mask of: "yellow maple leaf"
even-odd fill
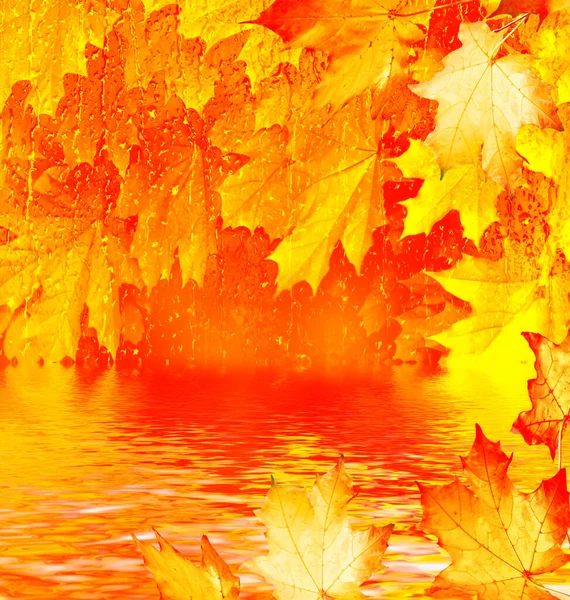
[[[570,280],[564,269],[559,269],[548,245],[544,248],[540,257],[535,261],[527,259],[522,253],[517,253],[513,246],[507,242],[503,258],[496,261],[465,255],[457,265],[449,270],[431,274],[447,291],[471,304],[473,311],[469,318],[459,321],[447,330],[432,338],[456,352],[481,354],[488,351],[511,350],[513,346],[524,345],[520,332],[533,331],[548,337],[557,343],[565,339],[568,327]]]
[[[306,176],[302,171],[289,169],[293,162],[290,152],[287,147],[289,137],[287,129],[276,126],[266,129],[261,129],[244,145],[235,150],[248,157],[248,162],[235,173],[226,178],[219,189],[222,199],[222,213],[224,224],[232,227],[245,226],[253,232],[257,226],[262,225],[272,238],[280,237],[288,233],[295,221],[295,217],[300,207],[296,201],[296,196],[306,185]]]
[[[464,590],[476,595],[479,600],[551,600],[557,597],[537,581],[536,576],[552,572],[566,564],[570,558],[561,548],[570,525],[569,497],[566,485],[566,471],[561,469],[552,479],[543,481],[534,492],[524,493],[515,488],[508,476],[508,469],[512,459],[501,450],[499,442],[494,443],[487,439],[477,424],[475,441],[468,457],[462,457],[463,470],[467,485],[456,479],[450,484],[439,486],[420,485],[423,514],[422,529],[436,536],[440,546],[449,552],[452,564],[437,576],[432,587],[431,592]]]
[[[392,160],[399,168],[405,177],[424,179],[424,183],[415,198],[401,202],[407,209],[402,237],[423,233],[428,234],[435,223],[441,219],[451,210],[459,210],[464,228],[464,235],[478,244],[481,236],[490,223],[497,220],[496,200],[501,188],[497,183],[480,178],[477,169],[474,165],[465,165],[449,169],[442,175],[434,150],[420,141],[411,139],[409,150],[402,155]]]
[[[67,73],[85,73],[85,46],[89,41],[102,47],[105,32],[119,16],[120,2],[111,3],[104,0],[59,0],[29,3],[18,0],[6,0],[2,6],[2,18],[0,24],[0,64],[4,65],[0,74],[0,106],[4,105],[13,85],[20,80],[29,80],[35,88],[29,98],[39,112],[53,113],[63,92],[63,76]],[[117,5],[116,11],[108,6]]]
[[[534,65],[543,80],[553,86],[552,94],[557,105],[570,101],[570,69],[568,63],[568,50],[570,46],[570,11],[565,1],[566,6],[559,7],[565,9],[554,12],[545,19],[536,35],[531,38],[531,50],[535,58]]]
[[[493,32],[486,23],[461,23],[459,35],[462,46],[445,57],[443,61],[445,68],[428,81],[410,86],[417,95],[439,101],[435,130],[425,139],[436,151],[440,165],[444,171],[467,164],[478,165],[480,160],[487,175],[497,183],[512,189],[519,175],[521,160],[515,149],[517,133],[522,125],[529,124],[557,128],[559,124],[548,86],[532,73],[532,56],[516,54],[495,58],[504,38],[505,32]]]
[[[328,269],[330,256],[336,244],[340,240],[350,261],[359,269],[365,254],[371,245],[373,230],[386,223],[382,185],[387,179],[391,168],[395,175],[396,169],[384,161],[381,139],[386,122],[373,120],[370,115],[370,94],[366,93],[353,99],[342,109],[331,116],[326,110],[310,115],[296,126],[292,145],[293,151],[290,177],[308,181],[307,187],[296,196],[295,203],[300,207],[294,228],[283,240],[269,258],[279,264],[278,292],[302,280],[307,281],[315,291]]]
[[[8,244],[0,245],[0,304],[7,304],[13,311],[26,301],[26,307],[10,324],[6,333],[5,349],[7,356],[35,360],[58,361],[67,356],[74,358],[80,333],[80,317],[85,302],[90,310],[90,324],[97,330],[99,341],[114,355],[119,344],[121,321],[119,301],[119,286],[121,282],[138,283],[136,275],[139,268],[126,258],[127,250],[115,235],[108,233],[100,221],[74,218],[52,217],[30,219],[14,214],[5,214],[0,217],[0,224],[16,234],[16,238]]]
[[[359,585],[380,569],[382,560],[393,525],[377,528],[373,525],[364,531],[354,532],[347,521],[347,505],[354,496],[351,478],[346,471],[342,456],[336,466],[323,476],[318,476],[310,494],[302,489],[283,486],[273,481],[262,509],[255,512],[266,527],[266,534],[269,544],[269,555],[250,560],[245,566],[264,577],[275,586],[274,596],[280,600],[322,600],[326,599],[355,600],[365,597],[359,590]]]
[[[224,562],[210,543],[207,536],[202,536],[201,544],[202,552],[202,562],[198,568],[189,560],[184,557],[153,529],[159,544],[160,552],[149,543],[139,541],[133,534],[133,538],[142,554],[146,566],[153,576],[161,593],[161,598],[171,600],[230,600],[239,598],[240,584],[239,579],[233,575],[228,565]]]

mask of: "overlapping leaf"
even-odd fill
[[[493,32],[485,22],[468,24],[462,22],[459,35],[462,46],[444,58],[445,68],[428,81],[411,86],[417,95],[439,101],[435,130],[425,139],[436,151],[442,170],[469,164],[476,165],[482,160],[482,166],[489,177],[504,186],[513,187],[519,175],[521,160],[515,151],[516,136],[521,126],[527,124],[558,128],[559,124],[548,86],[532,73],[532,59],[529,55],[513,54],[497,58],[497,53],[505,37],[505,32]]]
[[[442,218],[451,210],[459,210],[465,231],[465,236],[478,244],[482,234],[489,224],[497,219],[496,200],[501,188],[494,181],[487,181],[479,177],[477,168],[473,165],[465,165],[447,170],[442,176],[433,150],[417,140],[411,140],[410,148],[401,156],[392,160],[405,176],[424,179],[424,183],[416,198],[401,202],[408,209],[402,236],[429,233],[433,225]]]
[[[3,106],[11,91],[13,85],[20,80],[30,80],[35,89],[30,99],[41,112],[53,113],[63,92],[63,76],[68,73],[85,73],[84,49],[88,41],[102,46],[105,33],[111,26],[127,3],[123,0],[58,0],[47,2],[28,3],[17,0],[9,0],[2,5],[2,18],[0,24],[0,63],[5,65],[0,74],[0,106]]]
[[[288,288],[298,281],[306,280],[315,290],[328,269],[330,256],[336,244],[340,240],[350,261],[359,269],[365,254],[371,245],[373,231],[386,222],[383,192],[383,186],[391,167],[383,160],[389,157],[389,150],[383,149],[384,123],[372,120],[370,113],[371,94],[367,93],[354,99],[340,111],[331,116],[325,111],[308,116],[295,130],[295,150],[288,178],[294,181],[307,181],[306,187],[295,197],[296,217],[292,231],[284,239],[270,258],[279,264],[279,290]]]
[[[511,244],[506,244],[504,257],[497,261],[467,255],[452,269],[432,275],[447,291],[471,304],[473,311],[470,317],[456,323],[449,329],[435,337],[437,341],[459,353],[483,353],[503,335],[511,343],[519,338],[521,332],[531,330],[561,342],[565,337],[568,329],[567,318],[569,308],[570,278],[565,269],[558,266],[548,247],[543,248],[542,254],[535,260],[524,259]]]
[[[536,378],[528,381],[528,390],[532,405],[532,409],[521,413],[513,425],[513,430],[522,434],[526,442],[530,444],[546,444],[550,450],[551,456],[554,458],[559,447],[559,443],[568,423],[570,408],[570,362],[569,358],[570,342],[570,336],[566,337],[560,344],[555,344],[543,336],[535,333],[523,333],[535,355]]]
[[[494,443],[488,440],[478,425],[475,442],[468,456],[462,459],[466,484],[458,480],[443,486],[420,485],[423,514],[422,526],[425,532],[436,535],[439,543],[450,555],[452,564],[438,575],[432,587],[432,592],[443,590],[465,590],[481,600],[546,600],[557,597],[535,580],[538,575],[552,572],[568,563],[570,556],[561,549],[570,525],[569,497],[566,485],[566,471],[562,470],[549,480],[544,480],[535,491],[530,493],[520,492],[509,479],[508,469],[512,459],[501,450],[499,442]]]
[[[424,33],[420,25],[426,26],[434,0],[385,0],[378,2],[367,0],[301,0],[294,2],[286,0],[277,0],[254,21],[278,33],[290,48],[302,47],[323,50],[329,54],[331,63],[317,93],[316,101],[319,106],[330,103],[337,109],[354,96],[371,86],[382,87],[390,77],[401,72],[403,63],[407,61],[408,45],[423,38]]]
[[[37,180],[34,202],[26,213],[8,210],[0,217],[1,225],[14,235],[9,242],[0,246],[0,302],[15,310],[25,303],[25,310],[19,312],[6,331],[5,349],[9,356],[21,357],[27,353],[33,359],[59,360],[66,356],[74,357],[80,332],[80,316],[85,302],[90,310],[90,323],[96,330],[102,343],[114,354],[119,344],[121,324],[119,305],[119,287],[121,283],[139,284],[138,265],[127,258],[129,235],[121,221],[116,219],[109,208],[106,188],[109,176],[103,160],[96,169],[87,164],[70,172],[55,169],[46,172]],[[79,171],[91,174],[82,184],[75,184]],[[77,207],[77,194],[90,202],[82,209]]]

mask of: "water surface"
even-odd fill
[[[8,368],[0,374],[0,598],[151,600],[158,598],[158,591],[144,568],[130,533],[151,540],[153,526],[184,554],[199,561],[200,536],[205,533],[235,572],[246,559],[267,551],[262,526],[252,512],[261,506],[273,474],[279,482],[310,487],[316,474],[328,471],[342,452],[359,494],[351,504],[350,517],[354,527],[397,523],[385,560],[387,569],[363,588],[367,596],[389,598],[423,598],[432,579],[447,563],[446,554],[418,529],[421,513],[416,482],[446,483],[461,470],[459,456],[468,452],[473,440],[476,421],[490,438],[502,440],[505,451],[516,453],[510,475],[527,491],[556,471],[545,447],[528,447],[509,427],[519,412],[530,405],[525,388],[531,365],[492,374],[465,363],[462,367],[427,371],[406,364],[386,373],[345,375],[298,373],[279,375],[266,372],[178,376],[138,375],[110,371],[93,375],[57,366],[32,369]],[[240,573],[243,598],[270,599],[270,587],[250,573]],[[545,583],[568,592],[569,571],[545,579]]]

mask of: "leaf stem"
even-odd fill
[[[520,21],[525,21],[529,18],[530,14],[531,13],[523,13],[516,18],[498,28],[493,30],[495,32],[499,32],[518,23]],[[511,35],[512,31],[511,33],[508,35]]]
[[[493,57],[500,47],[510,36],[514,34],[522,22],[526,20],[530,15],[529,13],[524,13],[524,14],[511,21],[497,30],[493,30],[494,32],[498,32],[503,30],[514,25],[510,31],[505,35],[489,55],[491,57]]]

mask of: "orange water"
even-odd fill
[[[198,560],[201,534],[205,533],[233,569],[266,549],[263,529],[252,512],[261,506],[272,473],[282,483],[310,486],[316,474],[330,469],[341,451],[359,494],[352,504],[351,517],[354,527],[397,523],[386,557],[386,572],[373,578],[363,591],[373,597],[396,598],[422,598],[434,575],[446,565],[446,554],[418,530],[421,511],[415,481],[446,482],[461,468],[458,455],[467,453],[473,440],[475,422],[479,422],[490,439],[502,439],[505,450],[516,452],[511,475],[526,490],[556,472],[545,447],[529,447],[508,429],[519,411],[529,406],[525,384],[530,365],[521,365],[520,371],[489,373],[466,364],[452,370],[423,371],[413,366],[401,366],[388,373],[316,376],[304,372],[280,376],[269,373],[158,377],[109,372],[89,375],[55,366],[26,370],[13,367],[0,373],[0,598],[81,599],[151,599],[159,596],[130,537],[132,532],[142,539],[150,539],[153,525],[184,554]],[[243,598],[271,598],[270,587],[248,572],[240,572]],[[569,571],[547,577],[545,583],[568,592]]]

